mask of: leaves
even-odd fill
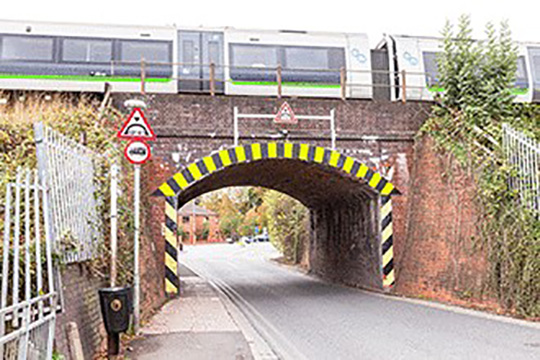
[[[441,85],[445,90],[438,103],[433,107],[432,116],[421,129],[421,133],[433,136],[440,151],[449,154],[476,180],[477,204],[481,212],[480,231],[482,244],[486,246],[490,264],[491,288],[504,306],[525,316],[540,317],[540,220],[537,215],[521,207],[516,201],[516,193],[508,187],[510,176],[516,172],[506,161],[501,146],[502,123],[506,122],[536,138],[540,138],[540,106],[531,104],[515,104],[512,92],[516,72],[517,50],[511,38],[511,32],[507,23],[503,21],[499,30],[491,23],[486,26],[486,41],[474,41],[471,37],[470,17],[461,16],[455,33],[452,25],[447,22],[442,32],[444,40],[438,61]]]

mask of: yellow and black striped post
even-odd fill
[[[381,196],[381,205],[380,209],[381,229],[382,257],[382,263],[383,285],[384,288],[389,288],[393,286],[395,282],[394,264],[393,241],[392,212],[392,202],[390,196]]]
[[[164,228],[165,242],[165,290],[168,295],[177,295],[179,292],[179,279],[177,274],[178,264],[177,248],[178,243],[177,238],[178,231],[177,218],[177,214],[176,197],[166,197],[165,206],[165,224]]]

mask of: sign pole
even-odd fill
[[[136,164],[134,167],[134,271],[134,300],[133,298],[134,312],[133,316],[134,320],[134,332],[136,336],[139,333],[140,319],[140,295],[139,250],[139,233],[140,211],[140,165]]]
[[[138,335],[140,328],[140,246],[139,240],[140,234],[140,174],[141,164],[145,163],[151,156],[151,147],[144,141],[151,140],[155,140],[156,136],[146,118],[142,109],[145,105],[143,102],[142,107],[133,107],[130,115],[118,133],[117,137],[124,140],[130,140],[124,151],[125,156],[134,166],[134,241],[133,294],[133,328],[135,335]],[[141,64],[144,65],[144,59]]]
[[[118,229],[117,222],[118,222],[117,215],[117,199],[118,193],[117,189],[118,173],[118,165],[115,163],[113,163],[110,168],[110,193],[111,198],[110,207],[111,211],[110,218],[110,230],[111,262],[110,287],[116,287],[117,269],[117,227]]]

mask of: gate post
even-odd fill
[[[178,262],[178,258],[177,254],[178,244],[177,233],[178,235],[177,212],[177,199],[174,197],[166,197],[165,206],[165,224],[164,228],[165,240],[165,286],[165,291],[167,295],[175,296],[179,294]]]

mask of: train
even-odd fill
[[[146,93],[214,93],[228,95],[274,96],[306,97],[431,101],[441,89],[437,84],[436,54],[440,51],[441,38],[397,35],[384,35],[377,46],[371,50],[367,34],[360,33],[340,33],[286,30],[246,30],[231,28],[193,28],[173,26],[141,26],[62,23],[0,20],[0,90],[25,90],[91,92],[140,92],[143,88]],[[518,43],[519,54],[515,88],[516,101],[529,102],[540,102],[540,43]]]

